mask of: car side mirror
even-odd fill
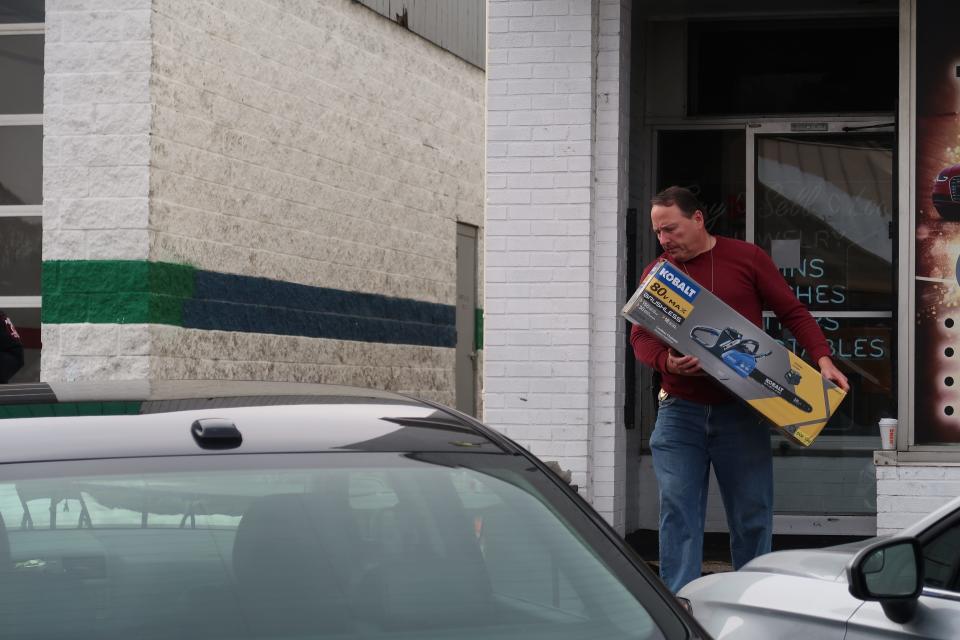
[[[918,599],[923,587],[923,560],[919,542],[914,538],[894,538],[875,543],[861,550],[847,566],[848,590],[853,597],[866,601],[879,601],[889,619],[900,624],[908,622],[915,613]]]

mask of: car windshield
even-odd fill
[[[3,638],[251,638],[298,637],[521,638],[663,638],[638,596],[612,545],[596,544],[605,540],[548,479],[518,456],[478,454],[323,453],[275,455],[227,455],[4,465],[0,469],[0,633]]]

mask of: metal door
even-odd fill
[[[477,298],[477,254],[478,228],[469,224],[457,223],[457,234],[456,257],[457,262],[456,305],[456,326],[457,334],[455,375],[456,397],[456,408],[470,415],[476,415],[476,320]]]

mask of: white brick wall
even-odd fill
[[[149,134],[151,113],[149,83],[151,53],[150,34],[150,0],[77,0],[47,2],[45,43],[43,188],[44,192],[43,259],[144,259],[148,252]]]
[[[489,5],[487,148],[487,223],[485,415],[488,422],[524,443],[532,452],[573,471],[573,480],[593,504],[619,530],[624,531],[625,481],[625,446],[622,421],[624,327],[618,318],[623,272],[621,243],[626,195],[626,153],[629,88],[620,63],[629,57],[629,3],[618,0],[586,0],[538,1],[492,0]]]
[[[627,458],[626,453],[626,434],[623,423],[624,379],[623,375],[626,329],[619,313],[625,296],[626,257],[623,244],[629,180],[628,166],[630,97],[629,79],[631,6],[627,0],[600,0],[598,8],[598,32],[596,94],[596,128],[594,156],[594,210],[591,360],[591,423],[594,429],[592,440],[593,504],[609,517],[617,531],[625,532]]]
[[[150,24],[151,0],[51,0],[46,3],[46,21],[44,73],[43,224],[43,259],[53,260],[146,259],[149,250],[148,227],[151,104],[149,86],[151,55]],[[43,324],[42,331],[41,374],[44,380],[145,377],[149,369],[149,358],[142,353],[143,343],[118,338],[138,329],[114,326]]]
[[[960,495],[960,465],[938,466],[907,466],[902,464],[898,466],[877,465],[876,469],[877,485],[877,535],[893,533],[916,522],[922,517],[956,497]]]
[[[44,380],[111,380],[144,379],[149,377],[151,362],[150,353],[151,343],[148,324],[87,324],[43,324],[42,376]]]
[[[527,446],[534,454],[558,462],[573,473],[573,481],[589,496],[589,444],[592,215],[592,0],[533,1],[491,0],[488,6],[487,107],[487,194],[485,320],[484,412],[486,421]]]
[[[142,378],[161,379],[222,379],[315,382],[388,389],[448,404],[455,405],[454,351],[446,348],[340,341],[291,336],[198,330],[162,325],[132,324],[49,324],[44,326],[44,350],[50,350],[46,365],[57,373],[56,380],[98,380]]]
[[[291,336],[196,330],[154,325],[150,327],[151,353],[151,377],[158,379],[222,379],[315,382],[388,389],[454,405],[454,351],[446,348],[340,341]]]

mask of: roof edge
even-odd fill
[[[207,380],[203,379],[175,380],[133,379],[129,380],[89,381],[52,381],[29,384],[12,384],[0,386],[0,405],[51,402],[120,401],[144,401],[218,397],[308,395],[374,398],[410,402],[412,398],[394,392],[341,385],[309,383],[245,380]]]

